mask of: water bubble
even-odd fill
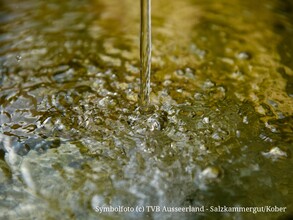
[[[243,122],[244,124],[248,124],[249,122],[248,123],[248,118],[249,117],[245,116],[244,115],[242,123]]]
[[[288,157],[288,156],[287,152],[286,152],[282,150],[278,147],[274,147],[268,152],[262,152],[262,155],[268,158],[270,158],[274,161],[280,159],[284,159]]]
[[[56,67],[56,71],[53,75],[53,79],[57,82],[59,83],[66,82],[72,80],[72,77],[73,79],[75,73],[74,69],[67,67],[69,66],[64,65],[62,66],[61,66],[57,68]]]
[[[162,114],[154,114],[147,119],[147,125],[150,129],[152,131],[157,130],[161,130],[166,122],[167,119],[166,114],[164,111]]]
[[[105,200],[104,196],[99,195],[95,195],[92,197],[91,204],[92,207],[95,211],[97,207],[101,207],[106,205],[107,203]]]
[[[215,140],[221,140],[221,139],[220,135],[216,132],[212,134],[212,138]]]
[[[172,83],[172,81],[167,79],[167,81],[166,79],[163,83],[163,86],[167,87],[171,85]]]
[[[204,90],[205,89],[209,89],[215,86],[215,83],[210,80],[206,80],[203,85]]]
[[[127,92],[126,97],[129,101],[136,102],[138,101],[138,95],[134,92],[130,90],[131,91]]]
[[[207,148],[204,144],[200,144],[199,149],[202,151],[206,151],[207,149]]]
[[[274,108],[277,108],[278,107],[278,103],[274,101],[269,99],[267,102],[268,102],[268,104]]]
[[[179,88],[175,90],[179,93],[182,93],[183,91],[183,89],[181,88]]]
[[[16,58],[17,62],[20,62],[22,58],[20,55],[17,55]]]
[[[195,100],[200,101],[202,101],[204,99],[204,95],[200,93],[199,94],[198,92],[194,94],[194,96]]]
[[[139,68],[133,65],[132,65],[128,62],[126,62],[125,65],[127,72],[133,73],[134,74],[138,74],[139,72]]]
[[[200,58],[203,59],[206,55],[207,52],[204,50],[199,49],[197,46],[198,45],[192,44],[190,47],[191,52],[195,54]]]
[[[180,76],[185,77],[190,79],[194,79],[195,77],[195,70],[193,68],[187,67],[183,69],[179,69],[175,71],[176,75],[182,77]]]
[[[105,97],[100,100],[99,99],[98,105],[102,108],[109,108],[113,107],[117,104],[116,101],[107,96],[108,97]]]
[[[277,114],[277,118],[280,119],[284,119],[285,117],[285,116],[282,112],[278,111]]]
[[[177,75],[181,76],[185,75],[184,74],[183,70],[179,69],[181,70],[177,70],[176,73]]]
[[[237,58],[240,60],[248,60],[252,58],[252,55],[248,52],[239,52],[241,53],[237,54]]]
[[[241,134],[241,131],[240,130],[236,130],[236,137],[239,138],[240,138]]]
[[[272,125],[271,125],[267,122],[265,122],[265,126],[269,129],[272,131],[270,132],[277,133],[278,133],[278,132],[277,128]]]
[[[264,134],[260,134],[259,137],[263,140],[267,142],[273,142],[273,140],[271,138]]]
[[[244,81],[244,76],[243,72],[242,72],[238,70],[236,71],[234,71],[231,75],[230,74],[231,78],[242,81],[243,79]]]
[[[233,64],[234,66],[234,60],[233,59],[224,57],[224,58],[221,59],[222,61],[232,66]]]
[[[158,130],[162,129],[161,128],[161,126],[159,122],[159,121],[154,118],[149,118],[147,121],[149,127],[151,131]]]
[[[208,124],[209,122],[209,117],[204,117],[202,121],[204,122],[202,123]]]
[[[214,182],[214,181],[218,181],[221,176],[222,176],[222,172],[220,168],[214,166],[210,166],[206,168],[198,174],[198,178],[199,182],[198,183],[200,188],[202,189],[206,189],[206,187],[205,183]]]

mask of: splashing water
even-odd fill
[[[142,112],[136,109],[138,103],[140,62],[138,58],[139,49],[140,1],[129,0],[92,0],[48,1],[28,0],[2,0],[0,8],[0,219],[69,219],[105,220],[110,219],[174,220],[227,219],[277,219],[293,212],[292,159],[293,127],[293,89],[292,85],[293,67],[293,6],[291,0],[221,0],[172,0],[156,0],[152,2],[152,87],[151,96],[140,95],[142,106],[151,101],[147,110]],[[202,213],[133,212],[99,213],[97,208],[104,206],[206,207],[218,205],[235,206],[287,206],[287,213]],[[150,52],[150,30],[145,32],[144,57],[142,88],[150,88],[146,73],[150,73]]]
[[[149,104],[150,100],[150,85],[151,63],[151,0],[141,0],[141,20],[140,41],[140,107],[145,107]]]

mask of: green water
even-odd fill
[[[219,0],[153,0],[152,5],[152,61],[150,107],[144,114],[137,110],[140,87],[140,36],[140,2],[105,0],[66,1],[2,0],[0,7],[0,212],[0,219],[218,219],[276,219],[293,214],[292,162],[293,68],[292,60],[293,44],[293,6],[291,1],[263,0],[257,1]],[[287,207],[286,213],[214,213],[207,211],[200,213],[136,212],[98,213],[94,209],[101,206],[112,206],[145,207],[150,205],[163,207],[214,206],[272,206]]]

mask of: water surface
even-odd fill
[[[140,3],[132,1],[97,0],[71,1],[2,0],[0,7],[0,157],[0,219],[200,219],[275,219],[293,212],[292,163],[292,116],[293,112],[292,61],[293,30],[292,5],[290,1],[265,0],[255,1],[225,0],[221,1],[209,0],[153,0],[152,7],[153,49],[151,87],[151,109],[143,114],[138,111],[139,77],[139,41]],[[94,207],[103,206],[201,206],[287,206],[287,213],[163,213],[159,212],[125,213],[96,213]]]

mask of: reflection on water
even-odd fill
[[[3,0],[0,6],[0,173],[0,219],[139,219],[213,219],[217,218],[234,219],[254,219],[273,218],[293,212],[291,175],[292,165],[292,74],[292,3],[288,1],[267,0],[255,1],[226,0],[222,1],[158,0],[152,2],[153,40],[151,108],[142,115],[137,109],[139,86],[139,38],[140,4],[129,0],[120,1],[108,0],[65,1]],[[94,207],[103,206],[203,206],[287,206],[287,213],[261,213],[256,215],[249,213],[176,213],[147,212],[137,213],[96,213]]]

